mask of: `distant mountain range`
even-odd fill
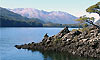
[[[0,7],[0,27],[42,27],[43,26],[42,22],[43,23],[41,20],[34,18],[28,19],[30,18],[24,17],[16,13],[10,11],[4,8]]]
[[[78,18],[66,12],[57,11],[53,11],[49,12],[41,10],[30,8],[16,8],[14,9],[7,9],[15,13],[17,13],[21,15],[22,16],[29,18],[37,18],[45,22],[57,23],[62,24],[74,24],[78,22],[74,21],[74,20]]]
[[[82,27],[80,24],[80,26],[77,24],[65,24],[53,23],[49,21],[45,22],[44,21],[37,18],[33,18],[32,16],[32,18],[28,18],[24,16],[21,16],[21,15],[8,10],[8,9],[0,7],[0,27],[65,27],[66,26],[72,28]]]

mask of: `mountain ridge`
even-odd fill
[[[22,16],[30,18],[37,18],[45,22],[59,23],[62,24],[74,24],[78,22],[74,21],[74,20],[78,18],[66,12],[58,11],[53,11],[47,12],[49,11],[40,10],[33,8],[15,8],[13,9],[8,9],[11,11],[15,13],[17,13],[21,15]]]
[[[5,8],[0,7],[0,27],[32,27],[30,26],[34,27],[38,27],[39,25],[39,27],[44,26],[40,23],[41,21],[38,22],[39,19],[35,19],[35,18],[30,19],[26,17],[24,17],[18,14],[8,10]]]

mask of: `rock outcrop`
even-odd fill
[[[85,29],[80,29],[84,31],[77,30],[73,31],[69,31],[67,27],[66,27],[60,32],[56,35],[49,37],[47,34],[45,35],[43,40],[41,40],[43,41],[39,43],[35,43],[33,42],[28,44],[20,45],[15,45],[16,48],[21,49],[21,48],[23,49],[36,50],[51,51],[67,52],[74,54],[72,55],[77,55],[81,56],[90,57],[100,58],[100,29],[97,28],[92,26],[93,27],[88,27],[88,28],[84,30]]]

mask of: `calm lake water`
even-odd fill
[[[30,51],[23,49],[17,49],[13,46],[15,45],[19,45],[27,43],[36,42],[36,43],[41,42],[42,39],[45,33],[48,33],[49,36],[55,35],[56,34],[62,30],[64,28],[0,28],[0,60],[98,60],[100,59],[91,58],[87,58],[76,56],[74,56],[70,54],[66,53],[62,53],[49,51],[50,52],[44,51],[46,52],[42,51],[31,51],[30,49]],[[72,30],[72,28],[69,29]]]

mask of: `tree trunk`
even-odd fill
[[[85,21],[92,25],[98,28],[99,30],[100,28],[100,26],[96,25],[91,21]]]

